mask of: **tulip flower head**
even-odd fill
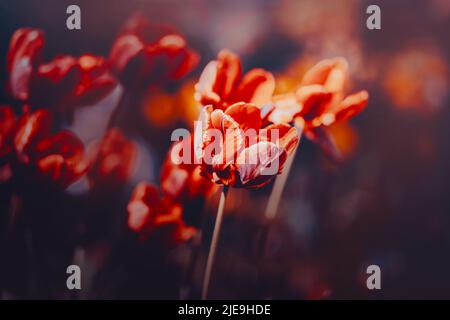
[[[132,87],[158,86],[178,80],[183,77],[188,73],[197,65],[199,58],[198,54],[189,47],[184,37],[170,28],[158,25],[152,25],[147,19],[140,15],[135,15],[127,22],[113,44],[109,58],[112,65],[113,71],[125,87]]]
[[[116,128],[113,128],[108,131],[100,141],[91,145],[89,149],[89,152],[91,160],[90,167],[87,174],[89,178],[91,185],[115,186],[120,185],[126,182],[130,176],[136,159],[137,147],[133,141],[126,138],[120,130]]]
[[[256,105],[240,102],[229,107],[224,111],[218,109],[214,110],[212,105],[204,107],[196,132],[195,153],[196,158],[201,160],[201,173],[214,182],[221,185],[241,188],[259,188],[269,183],[275,176],[281,172],[288,155],[292,153],[298,142],[298,133],[295,128],[287,124],[276,124],[266,127],[262,127],[263,123],[260,109]]]
[[[140,238],[144,240],[152,236],[161,236],[169,243],[179,243],[191,239],[195,233],[195,229],[185,225],[182,219],[182,213],[183,209],[181,205],[175,202],[169,197],[161,197],[156,186],[141,181],[135,188],[127,207],[128,215],[128,227],[134,232],[138,233]]]
[[[325,128],[334,124],[334,123],[346,121],[361,112],[367,104],[368,100],[368,93],[364,90],[345,96],[344,91],[344,87],[348,71],[348,64],[346,60],[342,58],[335,58],[321,61],[309,70],[304,76],[300,86],[296,92],[273,97],[273,104],[274,108],[267,118],[274,123],[288,123],[295,122],[298,126],[303,127],[304,133],[307,138],[318,143],[324,148],[327,153],[332,152],[328,142],[330,138]]]
[[[8,71],[10,75],[9,87],[12,94],[15,98],[37,108],[46,108],[58,111],[67,111],[79,106],[90,105],[94,104],[110,93],[117,83],[109,73],[109,69],[104,58],[89,54],[85,54],[77,58],[66,55],[61,55],[48,62],[43,61],[41,52],[44,45],[44,34],[39,30],[27,28],[17,29],[12,37],[8,53]]]
[[[30,173],[33,178],[64,188],[74,182],[84,174],[86,167],[84,160],[84,147],[82,142],[71,132],[67,130],[58,131],[55,135],[51,131],[51,117],[49,111],[41,109],[31,113],[27,113],[21,116],[16,126],[13,144],[19,167],[25,169],[25,172]]]
[[[194,155],[194,141],[191,135],[181,141],[174,143],[168,153],[161,170],[161,187],[164,193],[181,202],[186,203],[197,200],[201,198],[205,198],[213,192],[215,188],[215,184],[201,175],[201,168],[198,164],[192,163],[187,163],[183,162],[183,152],[188,149],[190,155]]]
[[[242,69],[239,57],[235,54],[227,50],[222,50],[218,55],[217,59],[209,62],[203,71],[196,86],[196,92],[195,97],[203,106],[208,105],[212,105],[214,109],[219,109],[223,110],[235,103],[240,102],[245,102],[260,105],[270,102],[275,88],[275,81],[273,75],[263,69],[258,68],[252,69],[242,76]]]

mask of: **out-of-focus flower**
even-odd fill
[[[16,118],[15,114],[13,110],[10,106],[0,106],[0,166],[1,166],[8,161],[13,150],[12,140],[13,141],[16,123]]]
[[[368,95],[367,91],[363,90],[345,97],[344,91],[344,87],[347,76],[348,65],[345,59],[341,58],[335,58],[321,61],[309,70],[304,76],[300,86],[295,92],[273,97],[273,102],[275,107],[268,117],[271,122],[276,123],[289,123],[294,121],[298,127],[303,128],[305,136],[309,139],[319,144],[328,155],[338,158],[334,143],[325,128],[335,123],[345,121],[356,115],[364,109],[368,101]]]
[[[194,155],[194,146],[192,137],[190,136],[174,144],[169,151],[162,167],[161,174],[161,189],[165,194],[170,196],[174,199],[185,204],[202,198],[205,198],[213,192],[216,186],[214,183],[204,177],[200,173],[200,166],[192,163],[183,163],[183,150],[191,150],[190,155]]]
[[[270,101],[275,87],[275,82],[272,74],[262,69],[256,68],[249,71],[243,76],[242,73],[241,63],[239,57],[233,53],[227,50],[222,50],[218,55],[217,59],[208,63],[202,73],[195,87],[196,91],[195,97],[203,106],[207,105],[211,105],[216,109],[224,110],[228,107],[237,102],[242,102],[253,103],[257,105],[262,105]]]
[[[51,117],[48,111],[44,110],[38,110],[32,113],[25,113],[19,120],[14,139],[14,147],[20,168],[25,168],[27,173],[31,173],[32,177],[45,181],[64,188],[71,184],[84,174],[86,168],[84,160],[84,147],[81,141],[72,133],[66,130],[63,130],[55,134],[51,134]]]
[[[436,49],[431,46],[425,46],[418,48],[410,48],[400,52],[392,59],[387,64],[387,71],[384,77],[383,85],[390,99],[394,105],[400,109],[411,109],[427,113],[432,113],[438,111],[444,104],[445,99],[448,95],[449,79],[449,69],[447,64],[441,54]]]
[[[175,80],[178,80],[184,76],[196,66],[199,60],[198,54],[188,46],[184,37],[167,27],[158,25],[153,25],[145,18],[141,15],[135,15],[127,22],[113,44],[110,54],[110,60],[112,64],[113,70],[123,84],[128,87],[145,86],[159,86]]]
[[[179,110],[181,106],[177,105],[175,95],[165,91],[161,89],[152,90],[152,92],[144,99],[143,106],[143,112],[149,122],[153,125],[157,127],[166,127],[172,125],[177,122],[179,114]]]
[[[186,81],[179,89],[176,93],[171,93],[162,89],[152,90],[144,100],[143,109],[144,114],[149,122],[154,126],[161,127],[166,127],[174,124],[181,120],[188,126],[193,127],[194,120],[197,120],[201,109],[199,104],[194,100],[194,83],[191,81]]]
[[[101,57],[85,54],[78,58],[70,56],[61,56],[57,57],[48,63],[40,65],[36,72],[30,79],[29,92],[29,97],[28,101],[31,105],[45,107],[59,111],[72,109],[77,106],[90,105],[94,104],[109,94],[116,84],[115,81],[108,71],[106,61]]]
[[[128,215],[128,227],[133,231],[139,234],[140,238],[144,240],[153,236],[160,236],[169,243],[176,244],[191,239],[195,233],[196,229],[185,225],[182,218],[182,213],[183,209],[181,205],[175,202],[169,197],[161,197],[157,187],[153,185],[142,182],[135,187],[127,207]]]
[[[189,127],[193,127],[194,122],[198,119],[201,109],[200,104],[196,101],[194,97],[195,93],[195,83],[192,79],[191,81],[186,81],[180,88],[177,93],[176,97],[176,101],[177,105],[180,110],[180,117]]]
[[[41,61],[42,51],[44,44],[44,36],[42,31],[36,29],[26,28],[21,28],[14,33],[11,39],[7,56],[7,69],[10,75],[9,82],[10,92],[18,99],[26,101],[29,97],[29,82],[32,74],[36,72],[38,65]]]
[[[58,56],[48,63],[44,63],[40,54],[44,45],[43,33],[38,30],[25,28],[16,30],[12,37],[8,53],[8,70],[10,74],[10,91],[14,97],[37,108],[47,108],[59,111],[71,109],[78,106],[94,104],[108,94],[116,85],[115,81],[109,73],[106,62],[103,58],[87,54],[77,58],[70,56]]]
[[[137,147],[134,142],[126,138],[120,130],[116,128],[111,128],[100,141],[93,144],[89,147],[90,167],[88,171],[88,175],[91,185],[101,185],[109,187],[119,185],[127,181],[131,174],[135,162],[137,151]]]
[[[14,148],[19,162],[28,163],[31,161],[30,157],[38,142],[44,138],[50,135],[51,127],[51,115],[48,110],[40,109],[33,112],[26,112],[19,118],[14,138]]]
[[[274,124],[262,129],[261,110],[255,105],[241,102],[231,106],[224,111],[218,109],[214,110],[213,106],[205,106],[200,119],[202,126],[201,142],[195,145],[195,156],[202,161],[201,166],[202,174],[218,184],[235,187],[254,188],[261,187],[269,183],[274,176],[281,172],[288,155],[295,149],[299,137],[296,129],[287,124]]]

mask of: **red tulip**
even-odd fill
[[[34,112],[25,114],[19,119],[14,139],[14,146],[18,161],[22,168],[26,168],[27,172],[37,179],[45,181],[64,188],[80,178],[85,171],[85,165],[83,160],[84,152],[84,148],[82,142],[71,132],[64,130],[52,135],[50,130],[51,124],[51,117],[47,110],[38,110]]]
[[[44,138],[50,135],[51,127],[51,116],[48,110],[41,109],[31,113],[28,112],[22,115],[19,119],[14,139],[14,147],[18,160],[22,163],[30,163],[30,156],[33,152],[38,142]]]
[[[212,182],[201,175],[201,169],[199,165],[192,163],[182,163],[182,151],[186,149],[191,149],[190,155],[194,154],[193,138],[190,136],[174,144],[168,153],[161,170],[161,189],[165,194],[182,203],[188,203],[191,201],[202,198],[206,198],[214,190],[215,186]]]
[[[94,104],[106,96],[115,87],[115,81],[109,74],[106,64],[103,58],[87,54],[77,58],[70,56],[60,56],[48,63],[40,65],[35,75],[31,78],[30,83],[29,102],[33,105],[40,106],[44,106],[61,111],[84,105],[90,105]]]
[[[29,83],[30,79],[35,72],[41,60],[41,54],[44,43],[44,36],[42,31],[35,29],[25,28],[21,28],[14,33],[11,39],[7,57],[7,69],[10,74],[9,82],[10,89],[13,95],[18,99],[25,101],[29,98]]]
[[[35,107],[40,108],[44,107],[60,111],[74,108],[78,106],[94,104],[111,92],[115,85],[115,81],[109,73],[107,64],[103,58],[87,54],[77,58],[70,56],[59,56],[47,63],[43,63],[39,54],[44,44],[44,40],[42,32],[32,29],[19,29],[13,34],[8,54],[8,70],[10,74],[10,88],[14,97]]]
[[[216,183],[233,187],[256,188],[261,187],[269,183],[271,179],[281,172],[288,155],[294,150],[298,140],[298,134],[296,129],[286,124],[277,124],[261,129],[262,123],[261,112],[259,108],[253,104],[237,103],[223,111],[219,109],[214,110],[212,106],[204,107],[201,117],[202,130],[201,141],[196,147],[196,155],[201,161],[202,174]]]
[[[68,131],[61,131],[61,132],[43,139],[38,143],[32,155],[34,164],[38,172],[39,176],[64,188],[71,184],[83,175],[86,167],[83,161],[84,151],[82,142],[72,133]]]
[[[119,185],[127,181],[131,174],[134,164],[136,158],[137,148],[136,144],[132,141],[126,138],[119,129],[113,128],[108,131],[100,142],[95,145],[92,145],[89,152],[92,160],[88,174],[91,184],[95,185],[112,186]]]
[[[14,135],[16,123],[16,118],[15,114],[13,110],[10,106],[0,106],[0,167],[9,160],[11,154],[13,149],[13,145],[12,143]]]
[[[170,243],[178,243],[189,240],[195,233],[195,229],[185,225],[182,219],[182,206],[172,201],[169,197],[161,198],[158,189],[153,185],[142,182],[136,186],[134,190],[127,208],[128,212],[128,225],[131,230],[139,234],[141,239],[146,239],[152,236],[161,236]]]
[[[203,106],[211,104],[216,109],[220,109],[224,110],[228,107],[237,102],[242,102],[253,103],[257,105],[262,105],[271,101],[275,86],[275,81],[272,74],[262,69],[252,69],[242,76],[241,62],[238,56],[227,50],[222,50],[218,55],[217,60],[210,61],[203,71],[196,86],[196,98]]]
[[[125,86],[137,86],[156,85],[156,86],[180,79],[192,70],[197,65],[199,58],[196,52],[188,47],[187,43],[183,36],[172,30],[159,26],[153,25],[141,15],[136,15],[131,18],[116,39],[110,53],[110,60],[112,64],[114,72]]]
[[[273,97],[274,109],[267,118],[274,123],[289,123],[295,121],[298,125],[304,129],[304,133],[307,138],[317,143],[323,148],[325,152],[331,155],[335,153],[331,138],[325,128],[337,122],[345,121],[356,115],[364,109],[368,101],[368,95],[367,91],[363,90],[345,97],[344,92],[344,86],[347,75],[348,64],[344,58],[337,58],[321,61],[308,71],[304,76],[301,85],[295,93]]]

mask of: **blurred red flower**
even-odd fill
[[[18,163],[21,168],[27,169],[27,173],[31,173],[32,177],[45,181],[64,188],[71,184],[83,175],[86,168],[84,160],[84,147],[82,142],[72,133],[66,130],[63,130],[55,134],[51,134],[51,118],[50,113],[46,110],[38,110],[32,113],[27,113],[21,116],[18,122],[14,139],[14,147],[16,154]]]
[[[44,36],[42,31],[40,30],[28,28],[21,28],[15,31],[11,39],[7,56],[7,70],[10,74],[9,83],[10,90],[13,96],[20,100],[26,101],[29,97],[29,82],[32,75],[36,70],[42,58],[42,51],[44,44]]]
[[[142,182],[135,187],[127,207],[128,213],[128,225],[131,230],[139,234],[140,238],[144,240],[154,236],[162,237],[167,243],[176,244],[191,239],[195,233],[196,229],[185,225],[182,218],[182,206],[174,201],[169,197],[161,197],[156,186]]]
[[[4,165],[8,161],[13,150],[12,143],[14,136],[15,129],[16,123],[16,118],[15,114],[13,110],[10,106],[0,106],[0,166]]]
[[[275,124],[262,128],[261,110],[255,105],[241,102],[231,106],[224,111],[218,109],[214,110],[212,106],[205,106],[201,116],[202,130],[201,143],[196,144],[196,156],[202,160],[201,168],[204,175],[216,183],[234,187],[257,188],[268,184],[274,176],[281,172],[288,155],[295,149],[299,137],[296,129],[287,124]],[[252,128],[257,135],[252,139],[248,134]],[[219,132],[221,136],[215,136],[214,131]]]
[[[331,137],[325,128],[330,126],[338,122],[345,121],[356,115],[364,109],[367,104],[369,95],[367,91],[363,90],[345,97],[344,91],[344,87],[348,71],[348,64],[346,60],[342,58],[335,58],[321,61],[311,68],[304,76],[300,86],[295,93],[291,93],[273,97],[274,108],[268,117],[271,122],[276,123],[289,123],[294,121],[298,127],[303,128],[305,136],[309,139],[319,144],[326,153],[334,157],[338,157]]]
[[[259,68],[252,69],[243,76],[240,59],[237,55],[227,50],[223,50],[219,52],[217,59],[209,62],[203,71],[196,86],[196,92],[195,97],[203,106],[208,105],[213,105],[214,109],[220,109],[224,110],[228,107],[237,102],[245,102],[260,105],[270,102],[275,88],[275,80],[271,73]]]
[[[40,54],[44,44],[44,37],[42,32],[37,29],[19,29],[13,34],[8,53],[8,70],[10,74],[10,91],[14,97],[35,107],[39,108],[43,107],[59,111],[72,109],[75,107],[94,104],[106,96],[117,85],[114,79],[109,73],[109,69],[105,59],[89,54],[85,54],[78,58],[66,55],[58,56],[49,62],[44,63]]]
[[[91,185],[101,185],[110,187],[119,185],[127,181],[131,174],[135,162],[137,151],[137,145],[131,140],[127,139],[121,131],[115,127],[107,131],[102,140],[96,143],[92,144],[89,148],[90,167],[88,171],[88,175]]]
[[[199,56],[193,49],[189,48],[184,37],[175,31],[167,27],[160,25],[153,25],[147,19],[141,15],[134,15],[125,25],[113,44],[110,54],[110,59],[114,72],[123,84],[128,87],[144,86],[153,85],[157,86],[172,81],[180,79],[192,70],[197,64],[199,60]]]
[[[183,156],[182,151],[188,148],[191,150],[190,154],[194,155],[194,146],[192,137],[190,136],[185,138],[181,141],[177,142],[171,147],[163,164],[161,174],[161,189],[165,194],[170,196],[177,201],[185,204],[197,199],[205,198],[213,192],[216,186],[215,184],[201,175],[201,170],[200,166],[196,164],[184,163],[181,160]]]

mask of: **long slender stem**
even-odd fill
[[[286,182],[290,172],[291,167],[295,157],[296,151],[296,150],[290,155],[285,164],[285,167],[280,175],[276,177],[266,208],[265,212],[265,216],[266,220],[271,221],[275,218],[277,211]]]
[[[200,253],[201,246],[203,238],[203,234],[205,229],[208,215],[209,204],[208,197],[204,203],[200,220],[199,230],[193,239],[187,265],[184,273],[181,287],[179,296],[181,300],[189,298],[192,288],[194,275]]]
[[[226,198],[228,191],[228,187],[224,186],[222,190],[221,196],[219,202],[216,219],[213,235],[209,251],[205,273],[203,283],[202,294],[201,296],[202,300],[207,300],[210,283],[211,276],[217,248],[224,212]]]
[[[277,211],[285,186],[288,177],[298,149],[302,136],[301,132],[302,132],[300,128],[297,128],[299,136],[299,140],[297,145],[285,164],[284,168],[281,174],[276,177],[266,208],[265,213],[265,218],[270,222],[276,217]]]
[[[301,140],[302,134],[302,128],[296,126],[298,131],[299,139],[298,143],[292,154],[290,155],[285,164],[283,171],[280,175],[276,177],[265,211],[265,219],[261,233],[261,237],[259,240],[256,253],[259,259],[263,258],[267,242],[268,235],[270,228],[270,224],[276,216],[278,207],[281,200],[288,176],[289,176],[291,168],[296,156],[297,150],[299,146]]]

